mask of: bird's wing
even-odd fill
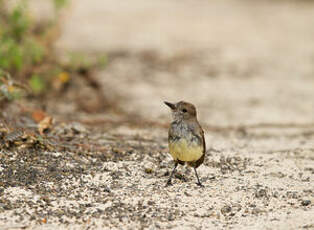
[[[207,152],[206,151],[206,146],[204,132],[202,128],[200,127],[202,139],[203,149],[203,153]]]

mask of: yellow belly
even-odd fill
[[[174,160],[179,160],[187,162],[190,161],[195,161],[199,159],[200,159],[203,154],[203,150],[202,146],[196,144],[192,144],[188,145],[187,141],[183,139],[179,139],[181,140],[171,143],[169,143],[169,150]]]

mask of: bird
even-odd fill
[[[168,142],[169,152],[172,157],[174,161],[174,167],[166,184],[166,186],[172,185],[171,181],[174,174],[178,165],[179,164],[184,165],[186,162],[188,166],[193,167],[197,180],[197,185],[203,187],[202,183],[200,182],[198,174],[196,169],[204,162],[206,147],[204,136],[204,132],[197,119],[196,107],[192,104],[184,101],[180,101],[176,103],[172,103],[165,101],[163,102],[171,109],[173,120],[171,123],[168,133]]]

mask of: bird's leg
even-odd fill
[[[203,187],[204,187],[201,183],[200,181],[195,167],[194,168],[195,174],[197,178],[197,182],[198,180],[197,184],[198,186]]]
[[[168,180],[166,184],[166,186],[172,185],[171,184],[171,180],[173,176],[174,172],[175,173],[177,165],[178,167],[178,162],[175,162],[175,165]]]

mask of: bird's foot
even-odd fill
[[[206,187],[202,184],[201,183],[201,182],[197,182],[196,184],[200,187],[203,187],[201,188]]]

